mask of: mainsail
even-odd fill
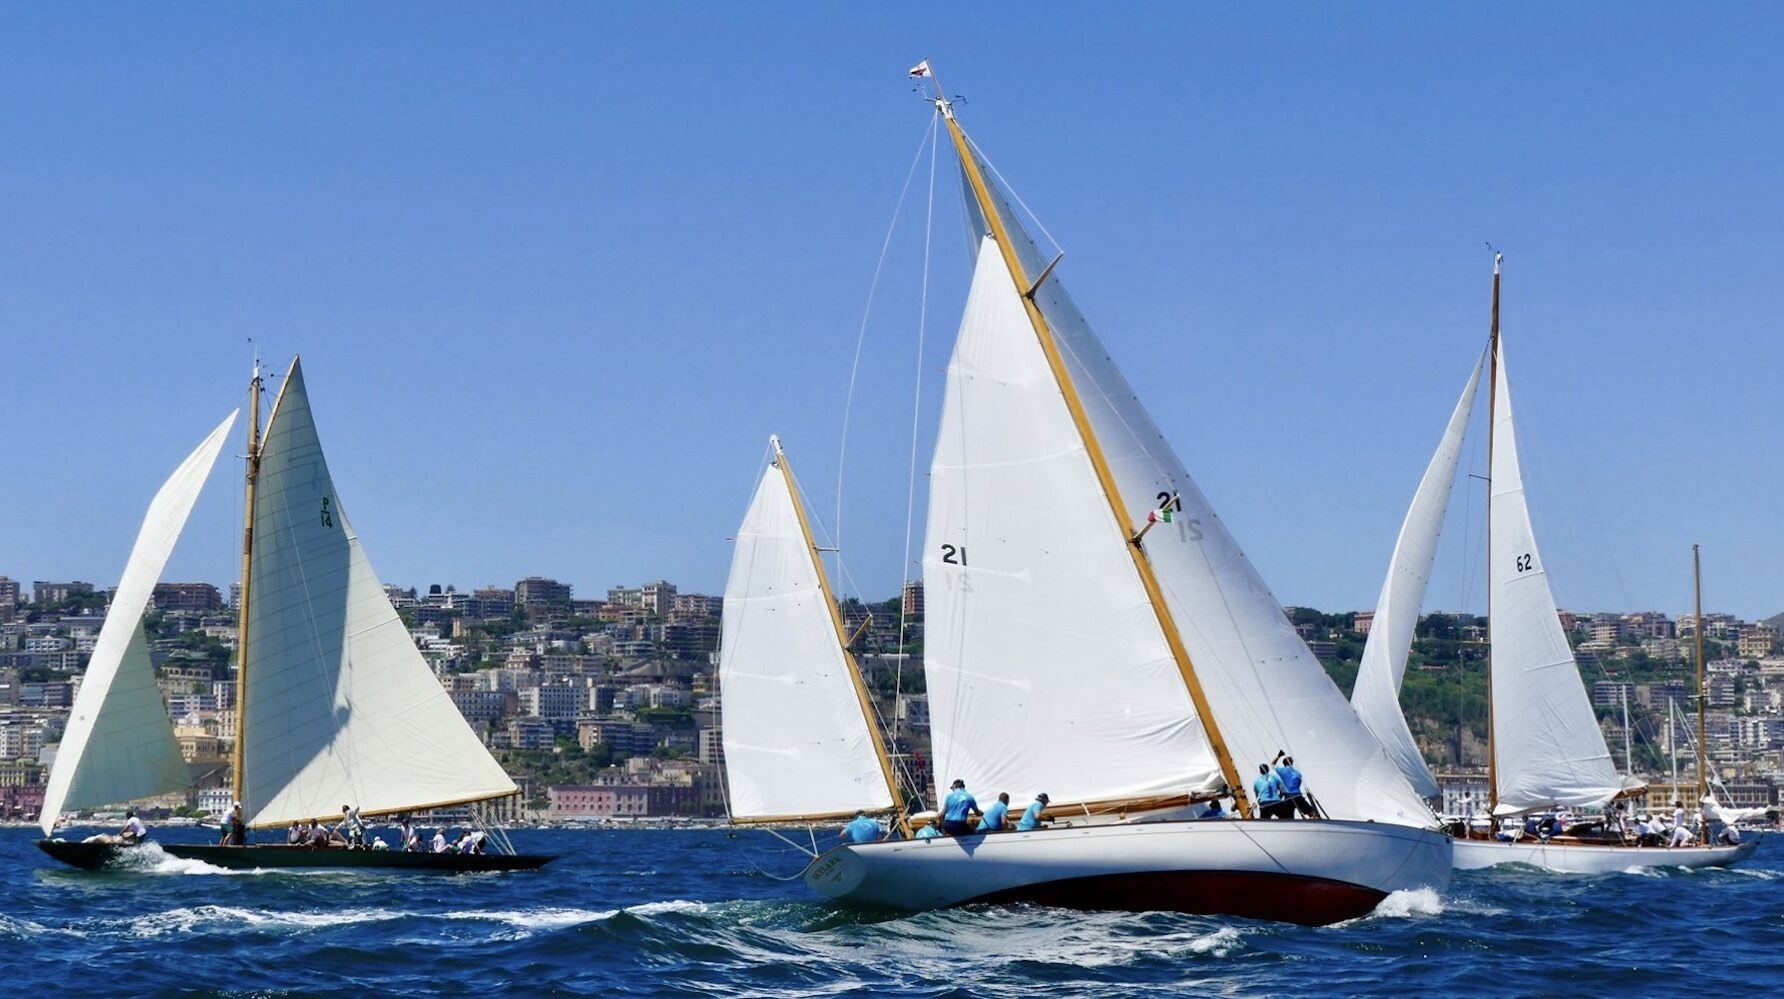
[[[1147,533],[1143,543],[1221,733],[1241,774],[1273,758],[1279,749],[1290,751],[1327,814],[1334,818],[1367,819],[1417,826],[1435,825],[1435,817],[1358,718],[1287,619],[1280,605],[1219,519],[1060,282],[1013,211],[995,185],[988,185],[995,207],[1034,288],[1031,298],[1050,325],[1134,524],[1145,524],[1151,511],[1168,506],[1172,519]],[[1003,503],[1043,502],[1051,497],[1005,496]],[[1107,622],[1111,631],[1135,628],[1131,618]],[[1077,605],[1069,602],[1036,611],[1043,617]],[[1058,734],[1035,732],[1037,744]],[[972,212],[982,235],[986,220]],[[935,559],[934,535],[926,559]]]
[[[1139,578],[1086,451],[992,237],[982,239],[966,309],[950,364],[931,478],[925,554],[925,664],[937,779],[963,779],[982,793],[1005,791],[1024,799],[1045,790],[1057,803],[1120,800],[1209,790],[1221,786],[1221,772]]]
[[[142,622],[153,592],[237,414],[232,412],[178,467],[151,501],[119,584],[114,593],[67,724],[45,792],[40,825],[47,835],[61,811],[115,803],[185,787],[190,781],[156,679]]]
[[[855,684],[816,565],[779,444],[774,441],[774,462],[764,473],[739,530],[724,599],[719,667],[723,741],[730,815],[735,819],[847,817],[856,810],[885,811],[894,803]]]
[[[1491,645],[1491,688],[1497,812],[1512,813],[1556,805],[1579,807],[1603,805],[1623,791],[1560,622],[1541,556],[1536,547],[1521,476],[1502,341],[1497,346],[1494,400],[1489,523],[1489,626]]]
[[[260,454],[253,537],[243,724],[244,810],[253,826],[278,825],[305,818],[337,815],[345,803],[369,815],[476,801],[515,793],[515,786],[467,724],[421,656],[388,599],[342,509],[317,436],[299,364],[294,360],[269,420]]]
[[[1458,400],[1442,439],[1425,472],[1401,528],[1378,601],[1350,701],[1362,721],[1419,793],[1429,799],[1440,791],[1420,752],[1399,705],[1399,694],[1420,611],[1426,593],[1444,519],[1486,357],[1483,353]]]

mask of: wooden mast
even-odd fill
[[[263,380],[257,360],[250,383],[250,399],[246,466],[241,580],[238,600],[237,673],[235,689],[236,732],[232,756],[232,786],[234,801],[243,802],[245,798],[245,730],[251,588],[250,584],[255,516],[255,492],[260,463],[260,402]]]
[[[1497,374],[1499,355],[1501,266],[1503,255],[1496,250],[1494,254],[1489,351],[1489,486],[1487,532],[1487,544],[1489,557],[1488,618],[1491,629],[1494,610],[1492,606],[1491,526],[1492,488],[1491,472],[1496,420]],[[1489,802],[1487,839],[1492,840],[1495,829],[1493,817],[1497,804],[1497,772],[1494,715],[1492,660],[1494,650],[1489,643],[1487,685],[1487,726]]]
[[[1696,735],[1698,799],[1699,808],[1708,792],[1706,749],[1706,693],[1705,684],[1706,672],[1704,626],[1701,593],[1701,570],[1698,544],[1693,544],[1694,591],[1695,595],[1695,636],[1697,679],[1697,731]]]
[[[851,637],[831,589],[820,551],[811,532],[807,516],[788,461],[777,436],[770,437],[774,463],[783,477],[818,582],[821,598],[828,609],[838,642],[884,778],[894,806],[894,821],[909,836],[909,822],[902,793],[894,772],[880,729],[872,701],[857,663],[849,649]]]
[[[1034,299],[1034,294],[1052,271],[1057,259],[1031,283],[974,154],[938,81],[935,104],[945,120],[969,184],[1004,261],[1071,416],[1115,520],[1122,529],[1128,551],[1230,791],[1239,817],[1251,818],[1252,809],[1245,790],[1155,574],[1129,518],[1117,484],[1069,372],[1050,325]]]

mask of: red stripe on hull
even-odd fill
[[[1349,883],[1296,875],[1231,871],[1165,871],[1090,876],[1027,885],[977,897],[964,904],[1025,902],[1079,910],[1164,911],[1204,915],[1226,915],[1315,926],[1326,925],[1367,915],[1385,897],[1385,893]]]

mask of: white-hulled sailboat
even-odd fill
[[[367,818],[483,801],[517,794],[515,786],[464,720],[411,641],[341,509],[315,428],[299,363],[294,360],[261,436],[258,418],[261,379],[257,370],[252,383],[237,679],[234,790],[250,828],[281,828],[302,820],[338,821],[345,803]],[[233,415],[187,459],[154,500],[105,624],[52,771],[41,822],[47,837],[62,810],[104,804],[184,787],[187,780],[166,714],[142,637],[141,620],[154,586],[216,457]],[[470,854],[308,848],[279,845],[218,846],[162,845],[169,854],[227,867],[392,867],[453,870],[501,870],[539,867],[550,857],[516,855],[498,830],[488,837],[497,852]],[[80,867],[104,867],[128,847],[45,838],[38,845],[53,857]]]
[[[1429,796],[1438,790],[1411,736],[1398,702],[1399,691],[1483,364],[1488,368],[1490,389],[1488,569],[1489,579],[1489,828],[1475,830],[1465,821],[1453,858],[1459,870],[1517,863],[1576,873],[1601,873],[1656,866],[1702,867],[1732,863],[1750,854],[1755,845],[1641,848],[1608,824],[1581,825],[1577,833],[1541,838],[1527,836],[1508,842],[1497,839],[1493,827],[1501,818],[1559,809],[1601,808],[1642,793],[1646,785],[1617,774],[1558,615],[1525,500],[1499,321],[1501,257],[1495,254],[1491,329],[1488,349],[1472,375],[1404,520],[1351,697],[1358,714],[1414,784]]]
[[[983,796],[1007,790],[1019,803],[1047,791],[1052,829],[837,846],[814,858],[803,877],[816,892],[853,903],[917,910],[975,902],[1028,901],[1077,907],[1222,913],[1319,925],[1361,915],[1394,890],[1447,885],[1451,846],[1428,809],[1361,725],[1154,426],[1063,289],[996,189],[938,87],[935,102],[961,159],[978,246],[975,272],[952,360],[933,465],[925,565],[925,662],[937,775],[962,779]],[[1236,761],[1270,761],[1280,747],[1297,755],[1328,820],[1255,822]],[[1203,802],[1231,796],[1238,820],[1195,820]],[[757,779],[745,760],[726,760],[733,785]],[[870,770],[858,761],[856,781],[869,784]],[[803,735],[790,723],[779,746]]]

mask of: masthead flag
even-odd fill
[[[918,78],[927,77],[931,75],[930,67],[926,59],[910,69],[909,74],[909,78]]]

